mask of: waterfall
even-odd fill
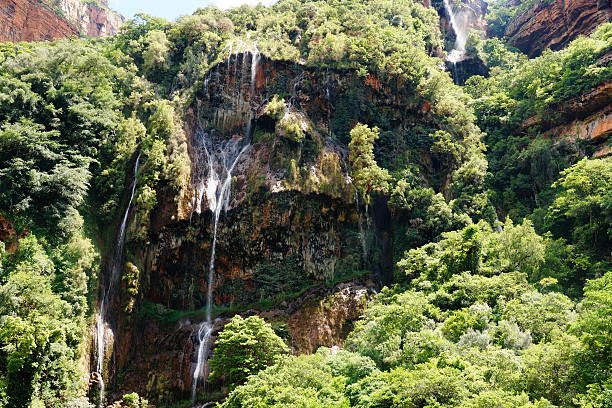
[[[255,89],[256,81],[257,69],[260,58],[260,54],[258,49],[256,45],[254,45],[254,49],[251,53],[252,60],[251,61],[251,78],[250,87],[251,95],[253,95]]]
[[[468,36],[471,26],[471,10],[467,9],[463,9],[456,13],[454,11],[450,3],[450,0],[444,0],[445,9],[450,18],[451,26],[456,36],[454,48],[448,55],[447,60],[454,64],[455,64],[463,59],[465,55],[466,45]]]
[[[121,263],[123,255],[123,251],[125,240],[125,231],[127,226],[129,214],[136,190],[137,182],[137,176],[141,155],[139,152],[135,162],[132,179],[130,196],[118,233],[110,264],[110,275],[107,288],[102,287],[102,297],[96,319],[96,330],[97,362],[96,371],[99,377],[99,399],[98,406],[103,407],[105,389],[104,376],[104,363],[107,346],[106,336],[107,328],[111,333],[110,343],[114,342],[114,330],[111,323],[107,309],[107,305],[112,303],[119,280],[122,267]]]
[[[204,362],[207,361],[208,356],[208,352],[210,348],[210,341],[212,336],[213,324],[208,320],[200,324],[197,335],[198,345],[196,349],[197,357],[197,363],[193,374],[191,400],[193,404],[195,401],[198,383],[201,379],[205,379],[206,375],[204,368]]]
[[[212,318],[213,292],[218,225],[220,219],[221,211],[227,211],[230,202],[232,173],[240,158],[250,146],[247,138],[233,139],[221,144],[216,148],[208,134],[204,132],[199,132],[196,138],[196,149],[197,159],[194,168],[196,192],[196,211],[201,214],[203,198],[205,194],[210,209],[213,215],[213,235],[209,265],[206,308],[206,321],[199,326],[197,337],[197,345],[195,351],[197,363],[193,374],[191,402],[195,401],[198,383],[206,381],[206,372],[204,368],[209,352],[213,327]]]

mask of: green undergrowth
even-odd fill
[[[339,276],[326,282],[315,282],[307,285],[296,291],[282,294],[256,302],[248,303],[241,303],[230,306],[218,305],[213,305],[212,312],[213,318],[224,317],[229,317],[249,309],[264,310],[270,310],[284,302],[293,300],[298,298],[310,290],[319,287],[332,288],[338,284],[363,277],[370,273],[370,271],[360,270]],[[149,301],[144,301],[140,311],[141,316],[153,319],[163,324],[169,325],[174,324],[182,319],[201,320],[206,319],[206,307],[195,310],[178,310],[170,308],[160,304]]]

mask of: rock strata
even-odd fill
[[[79,0],[47,0],[43,1],[31,0],[0,0],[0,41],[14,42],[29,41],[47,41],[55,39],[68,37],[72,35],[96,37],[112,35],[117,33],[124,21],[122,16],[108,8],[104,0],[97,3],[86,3]]]
[[[608,0],[556,0],[551,3],[540,1],[529,10],[521,15],[509,24],[506,30],[506,35],[510,40],[511,44],[532,57],[538,56],[546,49],[559,50],[580,35],[589,35],[601,24],[612,20],[612,6]]]

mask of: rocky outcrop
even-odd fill
[[[538,56],[546,49],[559,50],[571,41],[581,35],[589,35],[601,24],[612,20],[612,6],[609,0],[555,0],[551,2],[540,1],[529,10],[518,17],[509,24],[506,29],[506,35],[509,39],[511,44],[532,57]]]
[[[81,35],[92,37],[102,37],[117,34],[125,19],[119,14],[109,9],[106,0],[100,0],[97,2],[84,2],[80,0],[53,0],[54,6],[59,9],[66,19],[77,26]]]
[[[488,76],[489,74],[489,69],[479,58],[467,57],[455,63],[449,61],[445,61],[446,68],[450,73],[454,83],[458,85],[464,85],[469,78],[475,75]]]
[[[96,37],[116,34],[124,21],[123,17],[109,9],[102,0],[97,4],[93,2],[87,3],[77,0],[49,0],[45,1],[33,0],[0,0],[0,41],[18,42],[23,41],[44,41],[78,35]]]
[[[544,136],[556,139],[580,139],[589,143],[594,149],[593,157],[603,157],[611,154],[612,150],[609,141],[612,131],[612,104],[608,107],[589,116],[583,119],[575,120],[567,124],[556,127],[545,132]]]
[[[18,240],[24,236],[24,233],[18,234],[13,225],[13,223],[6,218],[0,213],[0,243],[4,244],[4,251],[10,254],[15,252],[18,248],[19,245]]]
[[[552,110],[557,113],[546,118],[532,117],[523,123],[523,130],[538,127],[544,136],[557,140],[578,139],[585,141],[591,147],[591,153],[595,158],[611,154],[609,139],[612,134],[612,82],[605,82],[591,90],[556,106]]]
[[[51,40],[55,38],[63,38],[79,34],[78,28],[60,16],[49,6],[36,0],[0,0],[0,41],[16,42],[25,41],[36,41]]]
[[[340,285],[336,292],[322,299],[313,300],[291,315],[288,320],[288,324],[292,347],[295,352],[300,354],[313,353],[320,347],[341,346],[352,327],[352,323],[360,317],[366,308],[368,296],[368,291],[366,287],[347,284]]]

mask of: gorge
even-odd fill
[[[339,0],[282,0],[271,6],[200,9],[173,22],[140,14],[117,30],[111,16],[95,33],[84,30],[96,20],[73,10],[107,10],[106,3],[58,2],[90,22],[80,26],[56,13],[36,29],[26,25],[0,42],[0,407],[133,408],[215,407],[226,408],[304,407],[591,408],[605,407],[610,393],[611,223],[612,160],[610,154],[612,83],[612,28],[606,5],[570,0],[562,5],[568,17],[550,17],[561,10],[559,2]],[[41,6],[50,17],[54,5],[22,2],[14,10]]]

